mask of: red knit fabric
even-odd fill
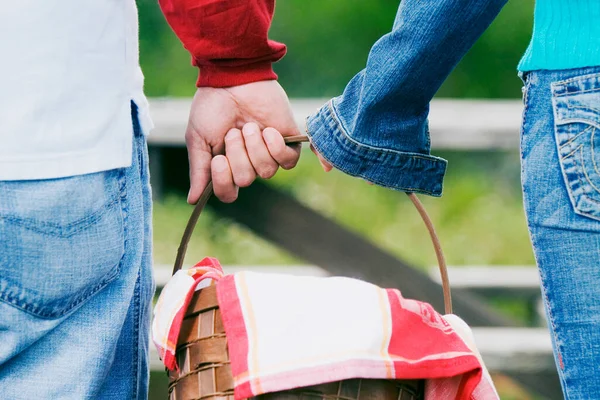
[[[285,45],[268,39],[268,30],[273,16],[275,0],[159,0],[161,8],[168,22],[187,50],[191,53],[193,65],[198,66],[200,70],[197,86],[224,87],[239,85],[256,81],[278,79],[272,68],[272,63],[282,58],[286,51]]]

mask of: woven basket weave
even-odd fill
[[[185,317],[180,335],[176,354],[180,372],[169,372],[170,382],[169,388],[171,400],[189,400],[193,399],[212,400],[233,400],[233,391],[234,385],[227,350],[227,343],[218,305],[215,286],[211,286],[195,293]],[[352,379],[282,392],[267,394],[256,397],[256,399],[285,400],[315,400],[319,399],[336,400],[393,400],[413,400],[422,399],[422,383],[418,381],[395,381],[360,379]]]
[[[175,355],[181,371],[169,371],[169,400],[234,400],[234,381],[231,371],[226,336],[218,305],[216,286],[213,285],[196,292],[191,301],[184,318]],[[262,395],[252,398],[259,400],[424,400],[424,382],[420,380],[401,381],[397,380],[352,379]],[[446,313],[451,313],[451,299],[446,267],[440,245],[428,215],[414,194],[409,195],[426,224],[432,239],[438,260],[442,278]],[[212,194],[212,185],[209,184],[197,204],[185,230],[174,267],[173,275],[181,268],[188,243],[199,216]],[[295,143],[307,141],[305,136],[286,138],[286,143]]]

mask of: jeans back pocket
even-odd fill
[[[125,180],[123,169],[59,179],[30,181],[0,182],[0,276],[0,300],[38,317],[45,318],[58,318],[75,309],[117,277],[119,272],[119,265],[124,254],[125,214],[122,206]]]
[[[562,172],[572,205],[576,213],[595,219],[600,220],[600,74],[592,74],[552,83],[552,88],[555,128],[555,133]]]

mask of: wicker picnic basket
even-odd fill
[[[169,371],[169,400],[234,400],[234,381],[231,370],[226,337],[217,299],[216,286],[210,286],[195,293],[185,314],[176,351],[176,357],[180,371]],[[424,382],[420,380],[405,380],[350,379],[257,396],[252,399],[269,400],[424,400]],[[444,293],[445,313],[452,313],[452,308],[449,284],[446,267],[440,244],[430,219],[417,197],[413,193],[408,194],[424,221],[431,236],[439,265]],[[189,240],[200,215],[212,193],[212,184],[208,185],[194,209],[183,235],[172,274],[181,269]],[[286,137],[286,143],[296,143],[308,141],[307,136]]]

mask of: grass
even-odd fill
[[[435,224],[450,265],[529,265],[534,263],[528,237],[519,188],[517,155],[510,153],[453,153],[441,154],[450,160],[443,198],[421,197]],[[411,202],[401,193],[375,186],[337,172],[325,174],[311,155],[305,153],[296,169],[289,171],[281,171],[272,180],[272,184],[292,194],[303,203],[328,216],[394,254],[422,268],[435,265],[435,257],[424,226]],[[245,228],[231,221],[223,219],[208,211],[200,220],[199,227],[189,246],[187,262],[193,263],[208,255],[217,257],[225,264],[276,264],[280,265],[304,263],[286,252],[255,236]],[[182,195],[171,194],[155,204],[154,214],[155,258],[158,263],[169,263],[173,261],[180,237],[191,210]]]

